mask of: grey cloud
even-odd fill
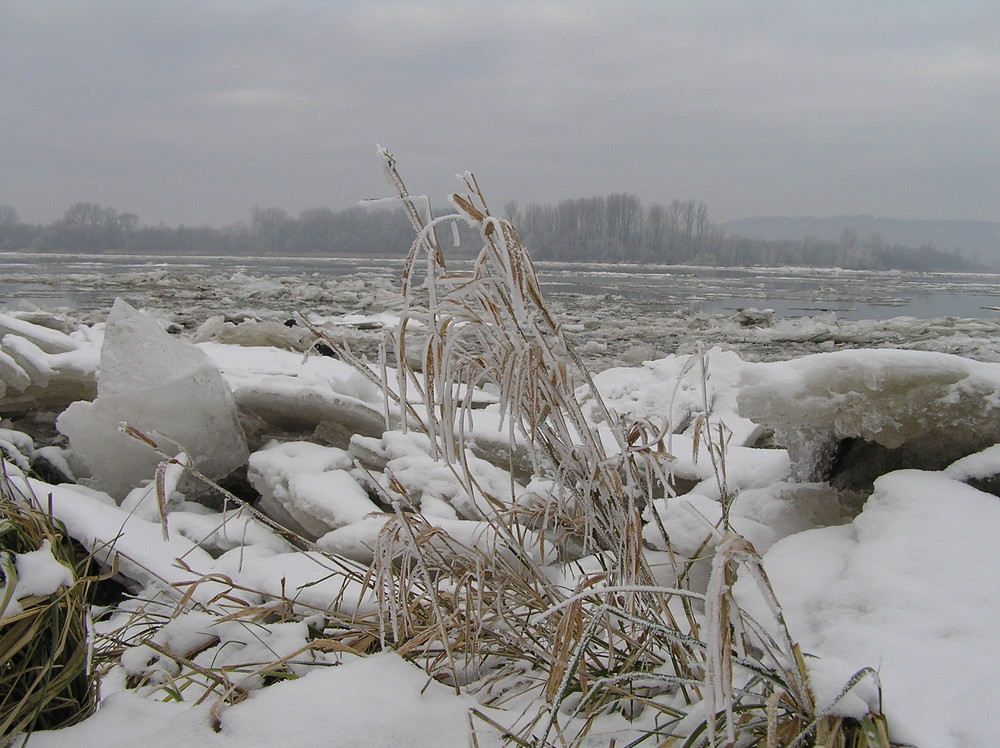
[[[292,211],[322,205],[343,206],[382,190],[373,148],[376,140],[394,149],[414,190],[426,190],[439,203],[457,170],[474,169],[494,200],[544,201],[624,190],[658,201],[692,197],[705,201],[719,220],[747,215],[868,212],[887,216],[995,219],[998,111],[1000,96],[1000,14],[987,2],[622,2],[208,2],[133,3],[122,0],[8,0],[0,10],[0,132],[0,199],[33,220],[50,220],[77,199],[93,201],[138,213],[145,222],[224,223],[246,216],[251,205],[276,205]]]

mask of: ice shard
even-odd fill
[[[200,349],[170,336],[158,324],[118,298],[108,318],[98,374],[98,397],[92,402],[75,402],[58,417],[57,429],[69,438],[71,448],[91,472],[93,485],[120,499],[143,479],[151,478],[161,458],[148,446],[122,432],[120,425],[126,422],[154,440],[161,451],[173,455],[182,450],[193,457],[195,467],[212,479],[222,477],[247,462],[247,444],[237,416],[233,397],[215,364]]]

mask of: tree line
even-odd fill
[[[156,225],[142,225],[137,215],[90,203],[76,203],[65,211],[61,218],[49,224],[26,224],[18,220],[16,211],[8,206],[0,206],[0,250],[24,250],[54,252],[220,255],[396,255],[412,241],[412,231],[402,211],[356,207],[339,211],[323,208],[304,210],[295,219],[279,208],[252,208],[248,221],[241,221],[221,228]]]
[[[768,240],[726,235],[710,218],[706,204],[692,200],[645,204],[630,192],[567,200],[552,205],[505,203],[502,215],[514,223],[524,243],[538,260],[721,266],[773,266],[792,265],[857,269],[972,270],[978,267],[956,253],[946,253],[927,245],[911,247],[888,243],[876,235],[861,239],[853,229],[845,229],[838,241],[808,237],[798,240]],[[324,207],[304,210],[294,217],[279,208],[253,208],[248,219],[222,228],[155,225],[142,225],[137,215],[82,201],[69,207],[60,219],[48,224],[24,224],[13,207],[0,205],[0,251],[217,255],[398,256],[409,248],[413,233],[403,211],[359,206],[337,211]],[[478,249],[478,241],[468,227],[459,228],[460,254]]]

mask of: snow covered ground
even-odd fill
[[[369,655],[311,645],[332,601],[353,616],[379,611],[378,595],[343,569],[362,569],[374,559],[391,510],[379,497],[401,491],[428,522],[469,547],[492,549],[486,494],[524,501],[541,489],[516,437],[503,432],[498,392],[476,391],[466,460],[478,486],[472,491],[437,458],[426,436],[400,430],[401,417],[367,375],[337,358],[305,352],[314,342],[303,324],[284,324],[300,312],[336,341],[375,361],[380,335],[396,324],[402,303],[391,281],[358,277],[308,283],[235,274],[194,283],[159,272],[130,280],[144,312],[119,302],[113,310],[6,310],[0,317],[0,442],[12,487],[39,498],[103,562],[117,556],[123,582],[139,598],[186,590],[191,609],[160,627],[150,643],[128,647],[102,682],[102,708],[79,726],[31,736],[31,746],[206,745],[419,746],[500,744],[500,732],[469,710],[477,709],[512,727],[528,708],[523,700],[501,709],[487,698],[490,689],[472,681],[458,694],[391,650]],[[835,701],[851,675],[868,666],[879,672],[881,696],[867,679],[835,704],[836,712],[857,716],[880,706],[896,741],[925,747],[994,746],[1000,729],[995,608],[1000,604],[1000,562],[991,549],[1000,503],[1000,320],[955,318],[846,321],[832,315],[779,319],[767,312],[660,314],[626,300],[560,295],[553,305],[613,415],[665,423],[672,489],[645,509],[643,538],[652,563],[665,564],[664,528],[674,554],[694,560],[692,589],[705,593],[725,497],[731,526],[759,550],[792,634],[807,654],[812,689],[820,705]],[[199,697],[198,686],[170,691],[181,669],[154,646],[188,654],[203,669],[231,663],[250,697],[229,707]],[[43,550],[14,558],[19,579],[3,616],[15,613],[19,599],[66,584],[66,572]],[[611,713],[596,722],[586,745],[626,744],[657,726],[650,709],[633,719]],[[297,618],[226,625],[235,589],[249,606],[293,599]],[[541,537],[526,535],[523,542],[536,562],[573,589],[572,568],[551,555]],[[704,419],[727,427],[724,485],[700,429]],[[740,578],[734,592],[741,606],[767,626],[771,614],[752,579]],[[255,503],[257,514],[208,492],[184,468],[190,465]],[[593,394],[581,387],[578,398],[593,428],[606,437],[607,423]],[[253,672],[252,664],[282,659],[291,664],[279,680]],[[119,431],[122,420],[156,443],[159,453]],[[273,520],[296,531],[309,545],[296,547],[269,523]],[[122,625],[123,614],[110,614],[95,625],[100,632]],[[248,466],[239,485],[222,480],[239,466]]]

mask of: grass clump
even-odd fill
[[[641,536],[647,508],[655,498],[673,495],[667,439],[670,425],[621,419],[606,408],[586,369],[543,297],[532,260],[510,222],[493,216],[472,174],[459,177],[466,191],[450,197],[456,213],[436,219],[421,209],[427,202],[409,194],[390,154],[382,149],[387,175],[417,234],[407,259],[402,284],[405,305],[399,326],[384,348],[380,371],[355,360],[355,365],[381,387],[403,430],[414,429],[429,437],[433,454],[452,470],[490,529],[476,542],[461,541],[422,517],[403,489],[390,480],[380,501],[396,510],[383,530],[368,582],[375,586],[384,616],[379,637],[441,681],[477,694],[484,705],[522,711],[515,724],[504,725],[484,711],[477,716],[518,745],[578,745],[595,740],[607,724],[630,725],[635,744],[699,746],[888,746],[884,718],[877,709],[860,721],[835,717],[836,704],[818,707],[811,691],[804,657],[789,632],[758,555],[748,541],[730,530],[727,513],[705,541],[702,561],[675,558],[662,526],[670,570],[654,572]],[[501,422],[508,431],[511,468],[518,450],[527,450],[536,479],[530,491],[513,484],[503,496],[486,489],[471,467],[472,390],[483,386],[498,394]],[[465,222],[477,229],[484,244],[470,271],[449,273],[437,233],[450,222]],[[765,627],[742,612],[730,592],[738,572],[752,576],[775,617]],[[725,483],[725,426],[708,422],[707,408],[697,436],[709,452],[725,510],[732,497]],[[689,587],[691,563],[712,565],[707,592]],[[580,403],[582,392],[599,414],[596,428],[584,415]],[[866,669],[850,680],[840,698],[862,681],[878,677]],[[325,339],[349,361],[350,352]],[[623,721],[601,721],[610,714]]]
[[[9,482],[5,464],[0,473],[0,641],[0,738],[23,732],[69,726],[89,716],[97,706],[98,686],[91,664],[88,626],[90,589],[96,578],[86,575],[87,559],[78,559],[73,542],[59,522],[44,511],[33,497],[23,495]],[[66,579],[53,590],[18,596],[18,557],[27,554],[50,554],[46,562],[64,566]]]
[[[301,321],[383,392],[386,424],[424,435],[430,452],[461,488],[463,509],[474,521],[443,526],[419,512],[419,503],[386,467],[367,483],[384,513],[369,565],[342,558],[301,537],[275,527],[297,552],[309,557],[322,579],[285,591],[251,589],[221,574],[201,574],[185,565],[189,581],[152,585],[100,614],[97,660],[104,668],[123,667],[127,686],[153,697],[197,703],[213,698],[217,727],[222,709],[246,698],[253,689],[383,649],[392,649],[459,693],[474,694],[481,706],[473,711],[473,742],[480,730],[519,746],[633,745],[888,748],[885,718],[876,707],[861,719],[842,718],[831,705],[816,704],[804,655],[789,630],[756,550],[729,526],[724,426],[709,419],[708,397],[694,439],[708,450],[724,510],[694,558],[679,556],[651,503],[674,494],[668,423],[620,418],[609,410],[541,291],[533,261],[510,222],[493,216],[472,174],[461,176],[464,193],[451,195],[455,213],[434,219],[424,200],[409,194],[389,152],[382,150],[387,174],[417,233],[404,268],[402,319],[384,343],[377,366],[359,359],[303,316]],[[492,447],[492,463],[506,467],[510,481],[485,480],[477,470],[474,393],[485,389],[496,395],[503,434]],[[483,245],[470,270],[450,272],[437,232],[461,221],[477,230]],[[741,610],[731,590],[738,574],[753,578],[774,620],[759,623]],[[665,548],[653,563],[642,532],[648,522],[656,522]],[[342,590],[320,602],[304,588],[334,579]],[[275,522],[225,490],[224,500],[271,527]],[[845,684],[841,698],[866,679],[878,684],[875,672],[863,669]],[[166,537],[166,492],[158,471],[157,495]],[[709,566],[707,586],[694,587],[694,564]],[[7,732],[39,729],[41,725],[17,719]]]

